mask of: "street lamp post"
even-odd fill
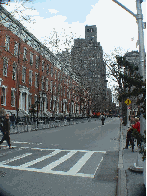
[[[142,1],[140,0],[136,0],[136,2],[137,14],[135,14],[130,10],[123,5],[119,2],[116,0],[111,0],[114,1],[116,3],[132,15],[136,18],[138,25],[138,30],[139,46],[139,56],[140,62],[139,67],[140,75],[142,76],[144,81],[145,81],[145,75],[144,60],[145,60],[144,57],[145,56],[144,53],[145,53],[144,50],[144,43],[143,26],[143,17],[142,13],[141,6]],[[143,134],[144,125],[143,127],[144,124],[145,126],[145,119],[143,118],[143,114],[141,114],[140,117],[140,122],[141,120],[140,127],[140,133]]]

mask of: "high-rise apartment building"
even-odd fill
[[[98,111],[104,112],[104,108],[103,105],[106,98],[106,85],[107,87],[106,78],[106,65],[104,61],[103,60],[103,50],[100,44],[100,42],[97,42],[97,29],[96,25],[92,25],[94,26],[85,26],[85,39],[75,39],[74,42],[74,46],[72,47],[71,54],[71,61],[73,72],[75,72],[79,78],[81,85],[85,87],[91,94],[92,98],[93,110]]]

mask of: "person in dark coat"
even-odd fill
[[[6,114],[5,118],[2,124],[4,124],[2,126],[2,130],[3,136],[1,141],[0,142],[0,146],[2,144],[4,140],[6,140],[8,144],[10,150],[11,149],[12,149],[10,141],[10,127],[9,114]]]
[[[102,124],[103,126],[104,124],[105,118],[103,114],[101,118]]]

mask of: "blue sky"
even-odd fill
[[[76,22],[79,21],[80,23],[84,23],[86,19],[86,16],[89,14],[92,7],[91,5],[95,5],[98,1],[99,0],[92,0],[88,1],[84,0],[61,0],[63,1],[59,0],[34,0],[33,5],[35,8],[35,9],[39,10],[39,15],[46,18],[54,16],[47,10],[50,9],[55,9],[59,12],[56,14],[66,16],[67,18],[68,23],[71,24],[72,22]]]

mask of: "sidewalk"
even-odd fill
[[[137,146],[137,142],[135,142],[134,151],[133,153],[132,150],[129,145],[128,149],[124,149],[126,144],[126,138],[127,128],[126,126],[122,126],[122,132],[120,142],[119,162],[118,171],[119,172],[118,179],[118,196],[144,196],[146,195],[146,191],[144,183],[143,165],[142,156],[142,155],[138,153],[139,150]]]

